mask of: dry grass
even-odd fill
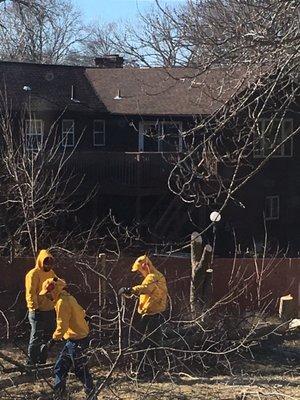
[[[191,379],[187,377],[178,377],[170,379],[166,376],[164,382],[158,383],[136,383],[124,378],[121,374],[117,374],[103,392],[99,395],[98,399],[109,400],[115,399],[132,400],[139,400],[143,399],[152,400],[165,400],[169,399],[176,400],[237,400],[284,399],[288,400],[295,399],[300,399],[300,385],[299,378],[290,376],[275,376],[250,378],[239,376],[229,378],[223,376],[219,376],[209,379]],[[1,400],[12,399],[32,399],[47,398],[47,394],[52,393],[46,382],[41,381],[34,384],[27,384],[17,388],[11,388],[1,394]],[[69,388],[71,388],[71,400],[84,400],[84,394],[79,385],[71,375],[69,382]],[[98,377],[106,372],[93,370],[94,377]]]
[[[282,362],[274,361],[275,354],[265,355],[260,353],[257,360],[245,360],[232,375],[212,375],[208,377],[195,377],[182,373],[170,375],[166,373],[162,376],[159,382],[137,382],[130,379],[121,371],[116,371],[103,390],[99,395],[98,399],[109,400],[117,399],[128,400],[169,400],[266,400],[300,400],[300,388],[299,367],[296,360],[288,358]],[[11,386],[0,393],[0,400],[16,399],[28,400],[51,399],[51,392],[52,376],[48,379],[44,379],[31,383],[22,384],[15,387]],[[74,375],[70,374],[68,385],[70,392],[70,400],[83,400],[85,397],[80,383],[76,381]],[[93,367],[92,372],[95,379],[103,380],[109,371],[105,368]],[[5,350],[7,354],[12,355],[19,361],[24,361],[25,357],[18,348],[10,348]],[[300,341],[295,340],[291,343],[293,348],[299,347]],[[6,379],[8,375],[2,373],[1,379]]]

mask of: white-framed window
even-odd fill
[[[62,145],[65,147],[72,147],[74,146],[75,138],[75,120],[65,119],[62,121]]]
[[[105,146],[105,121],[103,120],[94,120],[93,125],[93,144],[95,147],[100,146]]]
[[[139,150],[147,152],[181,152],[183,148],[182,131],[182,122],[178,121],[144,121],[140,123],[139,132]]]
[[[37,150],[41,148],[43,142],[44,126],[44,121],[39,119],[31,119],[29,120],[25,120],[26,143],[26,149],[29,150]]]
[[[275,195],[277,196],[267,196],[265,200],[265,219],[268,220],[277,220],[279,219],[280,205],[279,200],[279,196]]]
[[[256,140],[254,140],[254,158],[263,158],[269,155],[275,147],[276,147],[292,134],[293,130],[293,119],[285,119],[281,120],[275,119],[261,119],[258,124]],[[273,157],[293,157],[293,137],[291,137],[276,150],[272,156]]]
[[[160,124],[159,122],[151,121],[145,121],[140,123],[139,132],[139,150],[142,151],[153,152],[157,152],[158,150],[158,142],[160,134]]]

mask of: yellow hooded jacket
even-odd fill
[[[167,304],[168,288],[167,290],[166,280],[163,274],[156,269],[149,258],[145,255],[138,258],[135,262],[132,267],[132,272],[138,271],[142,273],[145,277],[143,281],[140,285],[135,286],[131,289],[132,293],[139,296],[139,300],[138,313],[145,315],[153,315],[165,311]],[[145,269],[141,266],[146,262],[149,268]]]
[[[47,292],[47,287],[51,284],[55,287],[51,291],[54,301],[56,313],[56,329],[53,335],[53,340],[59,340],[63,338],[67,340],[70,339],[77,340],[85,338],[89,333],[89,327],[85,319],[85,311],[78,303],[76,299],[70,294],[64,290],[66,283],[59,278],[55,283],[53,279],[48,279],[44,284],[40,294],[43,295]]]
[[[43,263],[45,258],[53,256],[46,250],[41,250],[38,255],[35,267],[27,273],[25,278],[26,298],[27,307],[31,311],[39,309],[41,311],[46,311],[53,310],[54,308],[53,302],[49,300],[44,296],[40,296],[39,293],[42,288],[43,283],[48,279],[56,276],[53,270],[46,272],[43,268]]]

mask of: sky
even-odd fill
[[[115,21],[122,20],[134,19],[134,16],[140,12],[144,12],[150,9],[155,4],[155,0],[73,0],[73,1],[83,13],[86,22],[91,21],[100,20],[100,22],[105,23]],[[184,2],[186,0],[164,0],[160,3],[166,3],[170,5],[176,5]]]

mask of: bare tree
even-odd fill
[[[120,52],[118,47],[115,46],[113,39],[117,29],[117,25],[114,23],[101,24],[99,23],[91,23],[85,27],[85,37],[82,41],[78,49],[74,53],[69,55],[68,60],[74,63],[79,63],[82,65],[94,65],[94,59],[101,56]]]
[[[214,206],[222,210],[231,202],[243,206],[239,198],[240,189],[250,181],[266,164],[272,157],[291,156],[293,138],[300,130],[296,115],[299,96],[299,70],[300,38],[299,33],[300,9],[299,2],[295,0],[288,1],[270,0],[262,2],[258,0],[245,1],[233,0],[189,0],[183,5],[171,8],[156,0],[156,9],[140,17],[138,27],[127,26],[122,33],[119,29],[114,33],[113,42],[123,53],[142,65],[153,66],[188,66],[194,69],[193,77],[188,71],[186,79],[190,79],[190,88],[199,87],[200,97],[193,100],[199,104],[206,102],[213,104],[212,111],[198,117],[197,122],[193,128],[183,133],[186,150],[179,162],[175,162],[169,181],[169,188],[185,202],[197,207]],[[179,79],[170,69],[166,69],[166,74],[175,81]]]
[[[40,0],[36,1],[30,1],[28,5],[20,4],[16,2],[6,5],[2,5],[0,20],[0,55],[2,59],[16,61],[27,61],[41,63],[60,63],[64,62],[69,54],[73,51],[84,36],[80,13],[69,0]]]
[[[164,8],[157,2],[161,15],[176,25],[177,34],[174,38],[170,37],[174,45],[182,48],[179,52],[189,54],[186,64],[194,67],[194,75],[191,81],[191,87],[200,87],[203,98],[194,99],[199,103],[204,101],[214,103],[212,113],[201,116],[193,129],[183,133],[186,145],[186,151],[179,162],[175,164],[169,179],[169,188],[184,201],[198,207],[216,204],[222,211],[231,200],[239,204],[239,190],[273,157],[284,155],[291,155],[291,140],[299,131],[299,125],[294,117],[297,110],[297,101],[299,94],[299,66],[300,42],[299,31],[300,9],[298,1],[287,1],[269,0],[265,2],[230,0],[225,2],[221,0],[210,0],[206,1],[187,1],[185,5],[176,9]],[[141,57],[155,60],[154,53],[161,30],[161,23],[158,18],[156,22],[147,19],[153,33],[149,38],[146,56],[141,51]],[[137,52],[144,49],[141,39],[133,49]],[[161,58],[161,65],[170,65]],[[165,71],[172,77],[172,70]]]
[[[0,196],[1,200],[1,213],[0,211],[2,249],[12,257],[23,254],[35,254],[42,245],[49,247],[54,237],[57,242],[62,234],[65,242],[68,238],[70,233],[75,228],[73,224],[67,228],[68,224],[64,228],[64,232],[59,236],[59,232],[64,224],[56,225],[59,221],[81,208],[94,194],[93,190],[81,201],[76,200],[83,177],[74,173],[71,160],[77,145],[67,153],[65,143],[69,138],[57,134],[60,115],[57,120],[53,122],[48,132],[44,131],[43,120],[38,120],[29,108],[24,110],[22,115],[17,116],[10,109],[4,96],[1,113],[1,137],[2,141],[1,160],[1,172],[0,177],[3,190]]]
[[[0,0],[0,4],[3,3],[9,3],[9,2],[18,4],[26,6],[29,6],[32,1],[33,0],[27,0],[29,1],[25,0]]]
[[[182,34],[176,9],[168,6],[164,9],[158,6],[145,14],[139,14],[135,25],[127,23],[120,27],[115,32],[111,40],[115,48],[119,50],[122,54],[136,64],[150,66],[164,66],[169,67],[187,64],[191,54],[188,44]]]

